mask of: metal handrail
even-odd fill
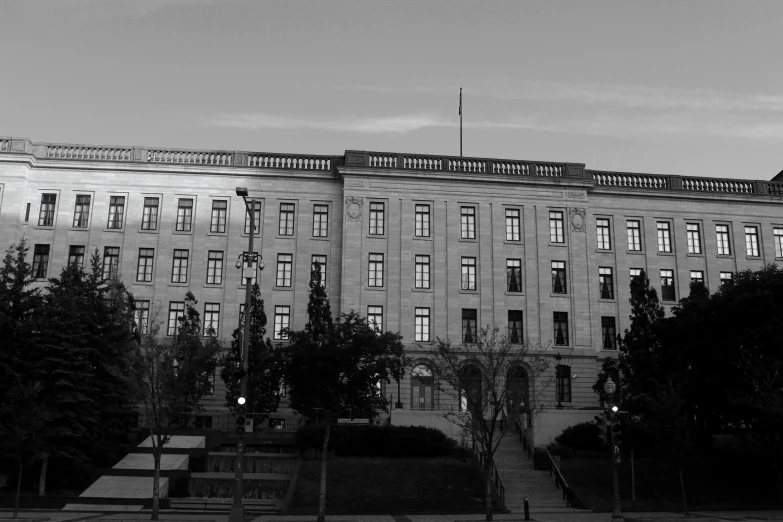
[[[555,461],[549,451],[545,451],[546,458],[545,463],[545,469],[550,472],[550,476],[554,475],[556,488],[563,491],[563,499],[566,500],[566,507],[574,507],[580,504],[573,491],[568,485]]]
[[[505,505],[505,487],[493,460],[491,463],[492,483],[495,490],[504,505]],[[485,463],[488,457],[488,452],[484,451],[478,452],[475,437],[472,437],[472,448],[473,452],[479,459],[482,469],[485,469]]]
[[[518,417],[515,421],[515,428],[519,436],[519,440],[522,444],[530,460],[533,460],[535,464],[534,451],[534,447],[528,440],[523,428]]]

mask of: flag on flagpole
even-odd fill
[[[460,88],[459,108],[459,113],[458,113],[461,117],[462,113],[462,88]]]

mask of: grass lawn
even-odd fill
[[[470,460],[463,461],[450,457],[421,459],[407,458],[379,458],[337,457],[328,463],[326,505],[327,514],[458,512],[483,512],[483,480]],[[321,460],[303,461],[288,514],[317,514]]]
[[[774,474],[768,461],[757,457],[743,458],[731,455],[719,457],[694,458],[686,460],[683,472],[689,509],[720,509],[762,507],[783,507],[774,497]],[[631,472],[630,457],[625,457],[619,469],[620,495],[624,509],[682,511],[680,482],[676,467],[671,462],[661,459],[635,458],[636,501],[632,507]],[[561,469],[567,482],[574,490],[586,508],[604,511],[611,510],[612,484],[612,471],[609,457],[581,457],[577,456],[561,459]]]

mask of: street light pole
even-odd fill
[[[613,522],[621,522],[624,520],[621,509],[619,490],[618,465],[619,467],[619,446],[612,440],[612,449],[611,453],[612,463],[613,489],[613,509],[611,518]],[[612,425],[611,420],[613,415],[617,415],[619,410],[614,404],[615,394],[617,387],[609,376],[604,386],[604,390],[608,398],[607,422]]]
[[[238,186],[236,190],[237,195],[242,196],[244,200],[250,223],[248,252],[243,255],[242,276],[246,281],[245,304],[242,351],[242,376],[240,382],[240,397],[247,399],[249,351],[249,344],[251,308],[251,283],[254,273],[253,266],[257,256],[254,253],[254,238],[256,226],[254,213],[255,207],[255,199],[247,200],[248,190]],[[239,435],[237,446],[235,473],[235,485],[234,498],[229,517],[229,522],[244,522],[243,487],[244,463],[244,435]],[[259,268],[263,271],[263,261],[259,262]]]

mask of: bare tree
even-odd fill
[[[492,480],[494,468],[494,454],[504,434],[499,428],[499,423],[522,414],[532,419],[550,405],[544,399],[544,394],[554,380],[550,367],[553,354],[545,352],[540,346],[521,340],[516,330],[509,335],[500,335],[500,327],[488,325],[475,332],[468,332],[467,342],[453,344],[450,340],[437,338],[435,347],[432,351],[432,365],[435,387],[442,395],[452,399],[452,407],[442,414],[445,418],[473,440],[478,449],[484,456],[486,520],[492,520]]]
[[[161,458],[163,447],[170,441],[173,428],[178,427],[182,421],[182,414],[189,412],[188,408],[195,408],[210,384],[206,373],[214,364],[213,348],[209,345],[196,349],[189,345],[186,350],[177,342],[167,343],[159,341],[159,333],[162,324],[159,320],[160,308],[156,307],[150,314],[148,335],[142,336],[135,363],[135,384],[151,434],[154,464],[153,487],[153,499],[151,520],[158,520]],[[180,325],[186,326],[188,315],[180,319]]]

